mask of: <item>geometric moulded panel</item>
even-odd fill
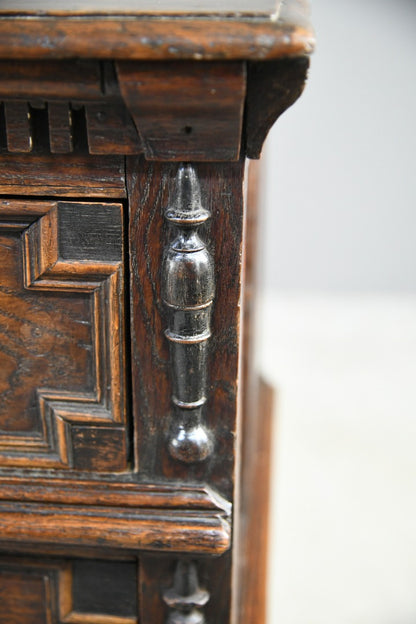
[[[128,445],[124,390],[123,315],[123,257],[122,206],[118,204],[42,201],[1,200],[0,208],[0,466],[17,466],[36,469],[47,468],[93,471],[122,471],[127,469]]]
[[[4,557],[0,561],[0,624],[65,624],[137,624],[137,562],[115,561],[86,561],[74,559],[20,559]]]

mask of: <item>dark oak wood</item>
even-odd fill
[[[170,552],[178,551],[182,552],[220,554],[229,549],[231,540],[230,521],[230,503],[214,492],[204,487],[148,484],[142,485],[130,477],[114,482],[105,479],[89,481],[64,478],[58,474],[28,479],[24,474],[12,478],[6,475],[0,476],[0,550],[19,550],[24,547],[43,545],[44,551],[55,553],[73,551],[89,554],[102,552],[105,557],[113,551],[134,553],[138,550]]]
[[[66,61],[0,61],[0,95],[4,101],[0,114],[0,126],[4,125],[4,137],[0,136],[0,148],[13,152],[49,151],[58,153],[87,150],[92,154],[145,154],[146,160],[179,161],[236,161],[243,152],[250,158],[259,158],[266,135],[274,122],[301,94],[306,78],[309,58],[302,56],[264,62],[209,62],[205,60],[157,63],[120,60],[115,63],[79,60],[74,63]]]
[[[101,98],[103,94],[102,87],[102,69],[97,61],[83,60],[58,61],[54,60],[43,61],[35,60],[18,61],[18,60],[0,60],[0,98],[18,98],[35,100],[40,99],[90,100]]]
[[[70,108],[66,104],[58,102],[50,102],[48,106],[49,140],[51,152],[59,154],[73,152],[72,122],[72,116]]]
[[[0,600],[1,604],[0,619],[1,624],[47,624],[54,622],[69,624],[137,624],[137,597],[136,593],[137,563],[124,561],[110,562],[99,561],[90,562],[74,559],[47,559],[39,560],[12,558],[8,557],[0,560]]]
[[[17,59],[30,58],[71,58],[75,57],[109,59],[172,60],[184,59],[225,60],[265,60],[312,53],[314,43],[314,36],[308,20],[308,9],[305,0],[292,0],[282,4],[278,12],[273,11],[258,15],[252,13],[247,16],[235,14],[235,7],[228,16],[226,6],[222,16],[219,12],[201,17],[194,13],[195,5],[183,3],[179,13],[183,20],[167,16],[162,19],[146,14],[135,18],[114,16],[108,19],[95,11],[95,17],[71,16],[71,11],[59,16],[49,7],[49,14],[44,17],[36,16],[36,6],[32,14],[32,19],[28,19],[18,14],[11,4],[2,11],[10,16],[6,19],[0,19],[0,57]]]
[[[243,162],[222,164],[201,164],[196,168],[206,207],[212,215],[205,227],[204,240],[211,251],[216,269],[216,292],[212,315],[210,350],[208,357],[208,399],[206,409],[206,422],[214,437],[215,451],[204,463],[185,466],[171,457],[166,448],[166,439],[169,434],[172,391],[168,344],[164,334],[166,310],[162,303],[160,271],[164,250],[171,238],[163,215],[175,192],[176,165],[151,164],[139,159],[128,159],[130,222],[133,412],[136,428],[137,453],[136,464],[142,474],[192,481],[207,480],[228,498],[232,496],[234,479],[234,440],[236,429],[238,404],[237,387],[239,356],[239,306],[241,279],[242,224],[243,202]],[[153,383],[156,375],[158,384]]]
[[[87,135],[88,147],[90,154],[109,154],[107,155],[120,154],[124,155],[131,154],[135,154],[143,152],[143,145],[129,112],[121,100],[92,103],[86,103],[84,106]]]
[[[0,215],[1,246],[0,279],[0,339],[3,365],[0,377],[1,406],[0,411],[0,465],[36,467],[74,468],[84,470],[124,470],[127,466],[127,447],[123,372],[124,366],[123,331],[124,324],[123,291],[122,213],[120,205],[37,202],[33,213],[18,201],[8,201]]]
[[[0,62],[0,98],[5,102],[0,113],[0,123],[4,124],[6,137],[0,143],[0,149],[12,152],[36,152],[68,153],[87,149],[92,154],[126,154],[143,152],[143,148],[130,114],[122,98],[112,63],[86,60],[57,61],[53,60],[4,61]]]
[[[265,381],[258,380],[259,385],[257,393],[258,401],[257,409],[254,413],[262,425],[256,426],[252,416],[248,428],[248,442],[243,458],[244,469],[241,486],[243,494],[240,511],[240,539],[238,548],[239,564],[239,578],[237,611],[239,620],[249,624],[266,624],[266,606],[268,574],[268,567],[270,552],[269,504],[271,483],[271,458],[274,423],[273,419],[274,391]]]
[[[243,110],[245,91],[245,69],[243,63],[200,63],[192,62],[170,63],[138,63],[121,61],[116,64],[121,91],[138,129],[143,142],[145,155],[148,160],[190,160],[195,161],[206,160],[209,153],[209,160],[239,160]]]
[[[59,158],[41,155],[28,156],[0,154],[0,193],[7,196],[15,195],[47,197],[94,198],[105,198],[118,199],[126,196],[126,189],[124,165],[123,159],[119,157],[92,158],[84,155],[60,155]],[[3,201],[3,211],[5,205]],[[29,201],[26,206],[30,206]]]
[[[246,115],[246,152],[249,158],[259,158],[266,136],[278,117],[300,97],[306,81],[309,64],[309,57],[302,57],[289,58],[263,63],[254,62],[248,64]]]
[[[10,101],[4,104],[4,111],[6,124],[7,142],[7,146],[10,152],[31,152],[32,142],[29,123],[29,111],[28,106],[25,102],[15,101]]]
[[[46,0],[0,2],[0,624],[264,624],[265,609],[271,394],[254,372],[257,208],[255,165],[247,173],[246,158],[258,158],[270,125],[301,95],[313,42],[305,1],[233,0],[226,4],[193,0],[161,0],[156,8],[148,2],[77,0],[63,5]]]
[[[13,550],[13,543],[28,544],[43,544],[47,549],[56,546],[65,546],[68,551],[73,547],[80,548],[94,548],[102,553],[106,549],[126,550],[133,553],[139,551],[191,552],[195,556],[203,554],[219,555],[230,548],[230,527],[228,522],[216,512],[195,513],[182,510],[178,513],[173,512],[126,509],[122,506],[115,508],[105,508],[88,505],[81,509],[76,506],[66,505],[44,505],[32,503],[9,504],[5,502],[0,504],[0,527],[1,531],[0,546],[4,549]]]
[[[41,624],[45,624],[50,617],[50,612],[48,608],[48,587],[43,574],[33,575],[29,572],[6,570],[0,570],[0,598],[1,606],[0,622],[3,624],[17,623],[30,624],[37,622]]]

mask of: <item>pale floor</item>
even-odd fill
[[[278,390],[277,425],[273,441],[275,457],[269,580],[269,624],[414,624],[416,620],[416,296],[279,295],[266,297],[261,308],[261,368]]]

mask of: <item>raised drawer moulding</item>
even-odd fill
[[[153,484],[145,485],[126,480],[118,483],[105,480],[91,482],[61,479],[10,477],[0,476],[0,550],[9,550],[11,541],[15,550],[18,543],[24,549],[27,544],[46,545],[50,548],[106,548],[135,553],[142,551],[165,553],[175,552],[210,555],[221,555],[231,547],[231,504],[208,487]]]

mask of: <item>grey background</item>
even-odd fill
[[[259,308],[260,363],[263,374],[276,390],[273,443],[272,510],[269,549],[268,623],[282,624],[409,624],[416,621],[416,500],[415,495],[416,449],[416,174],[415,170],[416,120],[416,3],[409,0],[311,0],[318,43],[312,62],[309,83],[301,99],[278,120],[267,144],[264,220],[262,230],[264,295]]]
[[[317,35],[317,48],[312,60],[309,81],[301,99],[281,117],[270,134],[266,147],[266,213],[262,241],[265,246],[264,286],[268,289],[286,289],[347,292],[354,291],[408,292],[416,290],[416,174],[415,169],[416,121],[416,2],[408,0],[312,0],[312,19]]]

